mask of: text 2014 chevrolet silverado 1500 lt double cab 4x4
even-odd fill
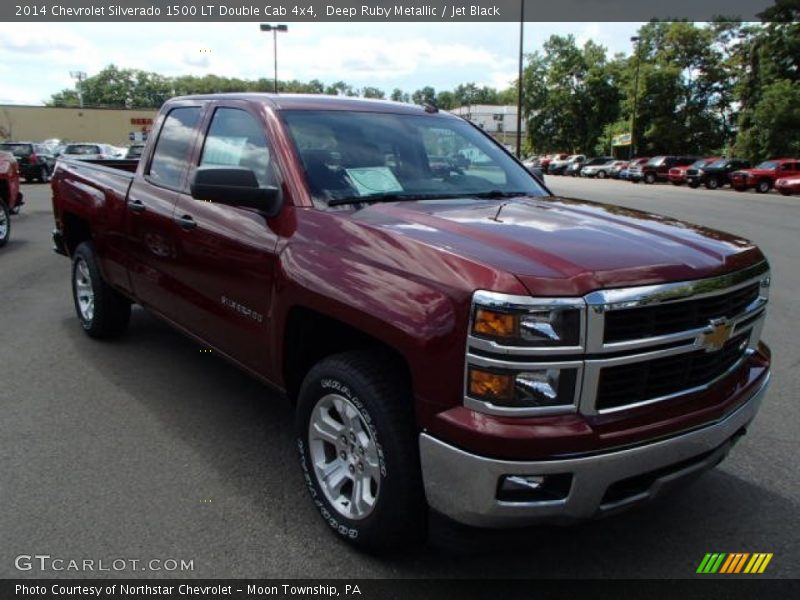
[[[82,327],[95,338],[119,334],[125,327],[134,301],[296,400],[296,432],[302,475],[315,505],[333,530],[353,543],[373,548],[406,542],[423,534],[429,508],[465,524],[495,527],[541,522],[573,521],[607,514],[654,497],[681,478],[717,464],[755,416],[769,380],[769,349],[760,341],[770,280],[767,262],[757,247],[738,237],[632,210],[553,196],[499,145],[469,122],[429,107],[330,97],[243,94],[184,97],[165,103],[139,163],[60,161],[53,179],[56,250],[71,257],[74,301]]]

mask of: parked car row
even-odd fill
[[[110,144],[93,142],[68,143],[64,144],[57,139],[51,139],[40,142],[20,141],[0,143],[0,152],[10,153],[15,158],[18,168],[20,177],[29,182],[34,181],[44,183],[48,182],[54,170],[56,161],[60,158],[72,158],[82,160],[93,160],[138,159],[144,144],[140,143],[135,143],[125,148],[115,146]]]
[[[11,215],[18,213],[23,203],[23,196],[19,189],[20,178],[18,161],[12,153],[0,151],[0,247],[5,246],[10,236],[11,220]]]
[[[687,185],[692,188],[704,187],[713,190],[729,185],[738,192],[753,189],[759,193],[766,193],[773,189],[784,195],[800,194],[800,159],[788,158],[766,160],[753,167],[747,159],[736,158],[665,155],[653,157],[638,157],[628,161],[615,159],[607,156],[588,158],[584,155],[558,154],[540,157],[532,157],[525,161],[529,168],[538,168],[549,175],[567,175],[601,179],[610,178],[625,180],[635,183],[653,184],[659,182],[669,182],[676,186]]]

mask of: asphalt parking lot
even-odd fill
[[[691,577],[705,552],[774,552],[766,577],[800,577],[800,550],[795,526],[800,516],[799,438],[800,358],[800,198],[716,191],[549,177],[553,192],[653,211],[740,234],[761,244],[773,266],[772,306],[765,333],[774,353],[774,381],[757,421],[726,462],[685,489],[654,504],[614,518],[570,528],[539,528],[507,533],[464,531],[459,553],[428,546],[381,559],[361,554],[335,540],[307,500],[295,455],[290,406],[268,390],[141,310],[135,310],[129,334],[116,342],[98,343],[84,336],[74,315],[69,287],[69,261],[50,252],[52,219],[48,186],[23,185],[28,203],[12,221],[12,239],[0,253],[0,505],[0,577],[93,576],[89,573],[17,571],[13,560],[20,554],[44,554],[67,559],[192,559],[193,571],[93,573],[97,575],[163,577],[458,577]]]

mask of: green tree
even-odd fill
[[[361,90],[361,94],[364,98],[383,99],[385,98],[385,92],[375,87],[366,86]]]
[[[411,96],[413,103],[418,105],[429,104],[434,104],[436,101],[436,93],[435,89],[429,86],[427,86],[415,91]]]
[[[785,156],[800,156],[800,102],[800,82],[781,79],[765,87],[758,102],[752,110],[748,120],[750,126],[740,133],[737,143],[737,152],[755,161],[767,158],[775,158]]]

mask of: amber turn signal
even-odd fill
[[[481,308],[477,308],[475,315],[473,329],[475,334],[499,338],[511,338],[516,336],[516,315],[500,313]]]
[[[473,368],[469,369],[469,392],[472,397],[483,399],[488,401],[497,400],[510,400],[513,390],[513,377],[509,374],[504,374],[494,373]]]

